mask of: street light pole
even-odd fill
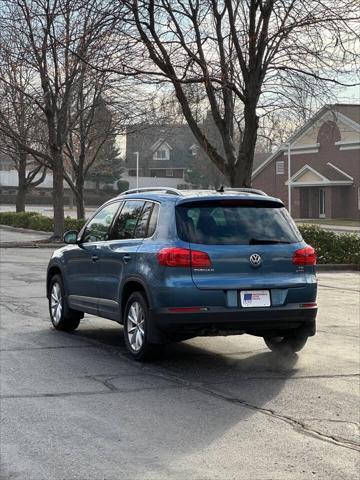
[[[139,186],[139,152],[134,152],[134,155],[136,155],[136,188],[140,187]]]
[[[291,144],[289,141],[288,146],[288,150],[287,154],[288,160],[288,210],[291,216],[291,213],[291,170]]]

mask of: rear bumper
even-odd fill
[[[153,326],[161,332],[186,336],[199,336],[222,335],[241,334],[246,333],[259,336],[280,334],[293,329],[301,330],[305,336],[314,336],[316,330],[315,323],[317,312],[317,307],[303,308],[298,304],[292,304],[282,307],[260,308],[244,309],[246,308],[237,309],[218,307],[210,307],[206,310],[194,313],[172,312],[167,309],[151,310]]]

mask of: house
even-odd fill
[[[126,137],[126,166],[130,177],[136,176],[136,159],[137,153],[139,160],[139,177],[153,177],[171,179],[180,184],[184,183],[184,179],[186,171],[190,166],[193,158],[198,148],[197,144],[188,126],[186,125],[159,125],[141,124],[128,129]]]
[[[291,201],[290,211],[294,218],[310,218],[349,219],[360,220],[360,104],[336,104],[325,106],[320,110],[280,148],[254,169],[252,177],[252,187],[262,189],[271,195],[282,199],[289,209],[289,189]]]

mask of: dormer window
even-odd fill
[[[162,139],[160,139],[152,146],[153,154],[153,160],[170,160],[170,153],[172,149],[170,145]]]
[[[153,159],[156,160],[169,160],[170,158],[170,150],[166,145],[162,145],[161,147],[154,152]]]

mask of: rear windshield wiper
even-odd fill
[[[249,245],[262,244],[289,244],[292,242],[279,240],[273,239],[261,239],[251,238],[249,242]]]

